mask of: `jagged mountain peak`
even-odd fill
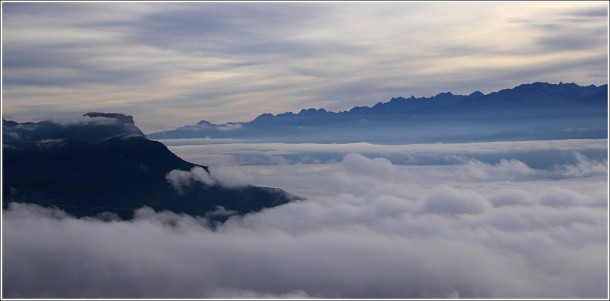
[[[443,92],[438,94],[434,97],[447,97],[454,96],[454,94],[450,92]]]
[[[200,126],[210,126],[214,125],[210,122],[206,120],[202,120],[198,122],[197,125]]]
[[[470,97],[478,97],[486,95],[480,91],[476,90],[478,91],[475,91],[468,95]]]
[[[563,83],[555,84],[544,82],[533,82],[485,94],[480,91],[475,91],[468,95],[458,95],[448,91],[437,94],[431,97],[394,97],[386,102],[378,102],[371,106],[355,106],[349,109],[336,112],[312,108],[302,109],[296,113],[288,112],[275,115],[268,113],[261,114],[252,121],[241,123],[241,127],[234,131],[227,131],[216,126],[197,132],[187,129],[181,129],[149,134],[150,138],[185,138],[208,137],[216,138],[265,137],[279,133],[284,137],[304,132],[305,128],[324,128],[329,131],[334,127],[354,128],[353,122],[360,123],[365,121],[406,123],[415,118],[419,121],[443,118],[474,118],[473,115],[488,116],[512,114],[516,116],[527,110],[552,110],[569,118],[577,110],[607,110],[607,84],[599,87],[594,85],[582,86],[572,83]],[[296,127],[296,131],[291,131],[289,127]]]

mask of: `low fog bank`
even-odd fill
[[[521,161],[534,168],[551,168],[555,165],[578,162],[573,153],[577,152],[596,160],[607,160],[607,139],[587,139],[489,142],[467,143],[405,144],[388,145],[365,143],[337,143],[331,144],[309,143],[261,143],[242,140],[210,139],[178,139],[174,140],[159,140],[180,157],[188,161],[205,165],[215,164],[222,165],[278,165],[339,163],[347,153],[357,153],[370,158],[380,157],[390,160],[393,164],[408,165],[449,165],[462,164],[471,160],[475,160],[487,163],[496,163],[503,159],[513,159]]]
[[[608,164],[607,159],[588,156],[586,150],[597,146],[571,149],[572,159],[543,169],[535,168],[510,156],[491,163],[473,160],[451,165],[400,165],[382,157],[370,157],[350,152],[333,164],[289,164],[236,167],[219,172],[226,178],[247,179],[255,184],[271,184],[308,198],[241,217],[233,217],[212,232],[205,218],[139,209],[133,221],[110,221],[93,218],[74,218],[60,211],[26,204],[11,204],[4,214],[4,297],[60,297],[255,298],[543,298],[606,298],[608,286]]]

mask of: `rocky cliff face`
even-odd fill
[[[116,113],[105,113],[91,112],[84,115],[79,119],[63,122],[47,120],[35,123],[31,122],[19,123],[13,121],[3,120],[2,128],[3,140],[4,144],[15,144],[57,139],[69,139],[90,142],[100,142],[112,137],[123,135],[127,135],[144,136],[143,132],[136,126],[132,116]]]
[[[11,202],[26,202],[58,208],[76,216],[90,216],[105,213],[111,213],[125,219],[131,218],[134,210],[146,206],[158,210],[165,210],[197,216],[207,216],[221,221],[233,214],[244,214],[283,204],[297,198],[278,189],[250,186],[230,188],[214,183],[190,181],[179,190],[169,182],[168,175],[173,171],[187,172],[197,167],[201,173],[208,173],[207,167],[186,162],[171,152],[162,143],[146,139],[135,125],[131,116],[100,113],[87,113],[87,117],[112,119],[110,128],[106,128],[107,124],[72,124],[66,127],[48,122],[29,124],[18,124],[3,123],[3,135],[28,132],[27,139],[13,139],[3,145],[3,203],[5,207]],[[19,131],[9,131],[17,127]]]

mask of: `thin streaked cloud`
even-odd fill
[[[123,112],[134,115],[139,126],[147,133],[195,123],[203,118],[213,122],[248,121],[265,112],[278,113],[312,107],[323,107],[330,110],[345,110],[357,105],[369,105],[398,96],[430,96],[447,91],[464,95],[479,90],[487,93],[533,81],[570,82],[586,85],[607,83],[608,49],[608,5],[600,2],[579,2],[423,3],[417,2],[345,3],[29,3],[3,2],[3,116],[20,122],[95,110]]]

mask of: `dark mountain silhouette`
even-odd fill
[[[30,122],[20,123],[3,119],[3,142],[10,144],[57,139],[70,139],[89,142],[100,142],[111,137],[129,134],[129,135],[144,136],[140,129],[136,127],[132,116],[115,113],[106,113],[90,112],[83,115],[84,118],[74,121],[69,122],[43,121],[35,123]]]
[[[428,98],[402,97],[393,98],[385,103],[380,102],[370,107],[360,106],[341,112],[333,112],[322,109],[308,108],[296,113],[289,112],[275,115],[265,112],[249,122],[219,125],[202,120],[198,124],[181,127],[174,130],[154,133],[146,135],[152,139],[195,138],[205,137],[218,138],[229,138],[300,139],[310,141],[318,141],[324,137],[331,137],[327,142],[374,140],[385,132],[391,132],[395,137],[398,130],[408,142],[446,142],[501,139],[540,139],[605,137],[607,130],[608,86],[581,86],[571,83],[550,84],[537,82],[486,94],[476,91],[468,95],[455,95],[447,91]]]
[[[3,120],[3,136],[13,133],[23,134],[21,127],[29,128],[27,139],[8,139],[3,146],[3,207],[7,206],[9,202],[27,202],[61,209],[76,216],[92,216],[107,212],[113,213],[124,219],[132,218],[134,210],[146,206],[159,210],[165,210],[197,216],[210,216],[217,220],[223,220],[228,217],[221,212],[232,212],[236,214],[244,214],[286,203],[297,198],[278,189],[250,186],[230,189],[219,185],[208,185],[198,182],[193,182],[179,193],[171,186],[166,177],[171,170],[188,170],[198,166],[208,171],[207,167],[186,162],[169,151],[162,143],[146,139],[134,125],[132,117],[120,114],[89,113],[85,116],[111,119],[115,120],[96,124],[73,124],[65,126],[51,122],[29,123],[19,123]]]

